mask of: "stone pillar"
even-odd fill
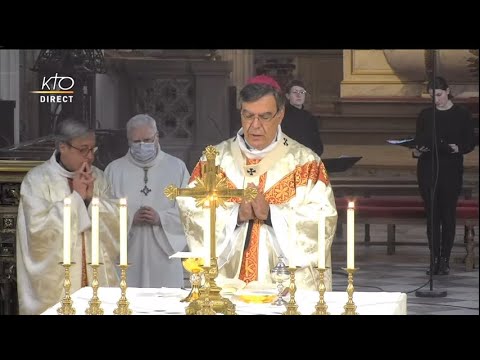
[[[244,86],[248,78],[254,75],[254,55],[253,50],[246,49],[236,50],[227,49],[225,50],[218,50],[218,54],[220,55],[222,60],[231,62],[232,66],[232,71],[230,75],[230,86],[234,86],[237,88],[237,92]]]
[[[116,129],[125,127],[125,123],[120,124],[119,107],[119,89],[120,80],[114,69],[111,69],[110,73],[104,74],[96,74],[95,81],[95,107],[96,129]]]
[[[455,98],[467,98],[479,96],[478,78],[478,50],[461,49],[459,50],[447,50],[438,49],[434,50],[385,50],[383,51],[390,66],[396,74],[405,81],[421,83],[424,87],[422,92],[429,98],[425,87],[427,79],[435,73],[436,76],[441,76],[446,79]]]
[[[19,116],[20,84],[20,65],[19,61],[20,55],[20,50],[0,50],[0,99],[5,100],[10,100],[16,102],[14,113],[13,136],[13,141],[15,144],[19,143]]]
[[[41,50],[20,50],[20,73],[19,77],[20,81],[20,92],[19,115],[19,130],[20,142],[24,142],[28,140],[32,140],[38,138],[40,133],[39,108],[39,96],[30,92],[33,90],[40,90],[39,78],[39,74],[31,70],[33,67]]]
[[[344,50],[343,61],[343,80],[341,81],[340,92],[341,98],[350,97],[375,97],[380,98],[384,97],[405,96],[418,96],[421,92],[424,85],[420,82],[413,82],[410,80],[402,80],[393,70],[387,60],[383,50]],[[424,50],[415,50],[423,52]]]
[[[228,94],[227,90],[228,80],[228,74],[231,70],[230,63],[221,61],[212,61],[210,62],[191,62],[191,70],[195,79],[195,122],[194,141],[187,160],[187,167],[191,170],[200,157],[206,146],[211,145],[215,145],[230,137],[230,122],[228,110]]]
[[[379,98],[392,97],[421,97],[425,92],[427,76],[433,72],[432,67],[435,62],[435,75],[444,76],[451,88],[452,92],[456,98],[478,97],[478,50],[434,50],[434,62],[431,54],[433,50],[414,49],[416,50],[344,50],[344,64],[343,79],[341,83],[341,98],[356,97],[375,97]]]

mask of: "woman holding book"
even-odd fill
[[[472,151],[475,147],[474,132],[474,125],[470,111],[464,107],[453,103],[450,89],[445,79],[441,77],[435,77],[428,85],[428,91],[434,99],[435,105],[421,111],[417,120],[415,141],[417,149],[420,153],[417,166],[417,177],[421,195],[424,201],[425,210],[427,214],[427,234],[430,251],[433,251],[433,274],[449,275],[449,260],[455,237],[456,217],[456,206],[462,188],[463,178],[463,155]],[[431,274],[429,269],[426,274]]]

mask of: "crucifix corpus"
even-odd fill
[[[219,206],[226,208],[225,203],[227,199],[238,197],[243,198],[247,201],[253,200],[257,195],[257,188],[237,189],[228,189],[226,181],[226,177],[222,177],[219,170],[220,167],[215,165],[215,161],[216,157],[219,153],[214,146],[208,145],[203,153],[207,160],[202,166],[202,176],[196,180],[196,185],[192,188],[179,188],[172,185],[167,186],[164,191],[165,196],[171,200],[179,196],[184,197],[191,197],[195,198],[197,207],[210,208],[210,267],[205,269],[209,284],[208,291],[200,289],[200,298],[194,301],[186,308],[187,314],[196,314],[204,309],[207,302],[212,302],[214,311],[218,313],[231,314],[235,314],[235,307],[230,300],[223,298],[220,294],[221,288],[214,282],[218,274],[218,269],[216,253],[215,226],[216,222],[216,208]]]

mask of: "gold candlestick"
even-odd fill
[[[104,311],[102,307],[101,306],[101,302],[97,294],[99,285],[98,278],[98,270],[99,264],[93,265],[94,264],[89,264],[92,268],[93,274],[92,283],[93,295],[90,301],[89,302],[89,308],[87,308],[85,313],[88,315],[103,315]]]
[[[345,311],[341,314],[344,315],[359,315],[356,311],[356,306],[353,301],[353,295],[354,291],[353,278],[354,273],[359,269],[357,268],[350,269],[346,268],[341,268],[348,273],[348,287],[347,285],[348,300],[346,304],[344,305],[344,309]]]
[[[76,263],[66,264],[62,262],[60,263],[64,268],[65,273],[64,278],[64,296],[61,302],[61,307],[56,310],[59,315],[75,315],[76,311],[73,306],[73,302],[70,296],[71,281],[70,278],[70,267]]]
[[[319,274],[319,285],[318,289],[319,295],[319,300],[317,303],[315,307],[316,311],[311,314],[313,315],[329,315],[331,314],[327,311],[328,307],[324,299],[324,294],[326,290],[326,288],[324,282],[324,273],[327,269],[318,268]]]
[[[131,315],[132,311],[129,307],[129,303],[126,297],[127,281],[127,271],[128,265],[119,265],[119,266],[121,270],[121,278],[120,285],[121,293],[121,297],[117,303],[117,308],[112,312],[116,315]]]
[[[290,276],[290,283],[289,287],[290,299],[286,306],[286,311],[282,314],[285,315],[301,315],[301,313],[296,309],[298,309],[298,305],[296,304],[295,297],[296,289],[295,278],[295,274],[296,268],[289,268]]]

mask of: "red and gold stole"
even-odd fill
[[[247,248],[244,252],[239,276],[240,279],[247,283],[254,281],[258,279],[258,258],[259,242],[260,228],[264,221],[258,219],[254,219],[253,225],[251,233],[250,240],[249,244]],[[264,189],[266,181],[266,177],[267,173],[266,172],[260,176],[259,181],[258,188],[259,192],[264,192]],[[247,159],[247,165],[256,164],[261,161],[259,159]]]

